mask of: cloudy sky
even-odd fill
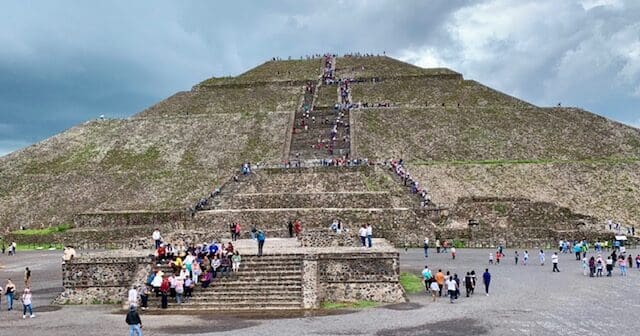
[[[9,0],[0,2],[0,155],[27,146],[79,123],[103,114],[108,117],[127,117],[177,91],[188,90],[194,84],[209,77],[238,74],[274,56],[286,57],[325,52],[382,52],[424,67],[445,66],[463,73],[466,78],[474,79],[542,106],[557,104],[578,106],[630,125],[640,125],[640,0],[539,0],[525,1],[495,0],[473,1],[454,0],[324,1],[128,1],[41,1]]]

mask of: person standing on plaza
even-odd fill
[[[366,227],[367,241],[369,249],[370,248],[372,247],[372,226],[369,222]]]
[[[287,225],[288,232],[289,234],[289,238],[293,238],[294,233],[293,232],[293,224],[291,220],[288,220]]]
[[[500,264],[500,260],[502,256],[502,254],[499,250],[497,251],[496,252],[496,264]]]
[[[130,306],[130,309],[126,316],[125,320],[128,326],[129,326],[130,336],[142,336],[142,323],[139,315],[137,311],[135,306]]]
[[[612,276],[613,266],[613,260],[611,256],[609,256],[606,261],[606,265],[607,275],[605,276],[610,277]]]
[[[489,296],[489,288],[491,280],[491,275],[488,270],[489,269],[485,269],[485,271],[483,274],[483,284],[484,282],[486,296]]]
[[[555,272],[560,272],[560,270],[558,268],[559,256],[558,258],[557,252],[554,252],[552,256],[552,261],[553,267],[552,271]]]
[[[519,257],[518,251],[515,251],[514,256],[515,261],[515,265],[518,265],[518,261]]]
[[[162,240],[161,234],[159,228],[155,228],[155,229],[152,234],[152,238],[154,241],[156,250],[160,247]]]
[[[25,288],[30,287],[31,281],[31,271],[28,266],[27,268],[26,266],[24,276],[24,280]]]
[[[489,256],[489,263],[491,266],[494,262],[493,252],[492,254],[490,251]]]
[[[425,237],[424,242],[424,246],[423,244],[424,250],[424,254],[425,258],[428,258],[428,256],[429,241],[428,237]]]
[[[8,310],[9,311],[13,310],[13,306],[14,296],[15,298],[16,287],[11,280],[12,279],[8,279],[6,284],[5,287],[5,296],[7,300],[7,304]]]
[[[586,258],[584,258],[582,259],[582,263],[583,275],[585,276],[587,275],[589,271],[588,262]]]
[[[130,306],[134,306],[137,307],[138,305],[138,299],[139,295],[137,290],[136,290],[135,286],[133,286],[129,289],[128,294],[128,303]]]
[[[435,241],[436,247],[436,252],[439,253],[440,253],[441,245],[441,243],[439,239],[436,239],[436,243]]]
[[[589,271],[590,277],[594,277],[594,276],[596,269],[596,262],[594,257],[592,255],[588,262]]]
[[[21,297],[21,299],[23,306],[23,319],[25,319],[27,310],[29,311],[30,317],[30,318],[34,318],[35,314],[33,313],[32,300],[32,295],[29,287],[25,288],[23,293]]]
[[[526,266],[528,262],[529,256],[528,251],[525,250],[524,254],[523,255],[523,265]]]
[[[455,246],[452,246],[451,248],[451,252],[452,260],[455,260],[456,256],[456,250]]]
[[[475,291],[475,288],[477,284],[477,280],[475,270],[473,270],[470,272],[472,283],[471,294],[473,295]]]
[[[540,250],[539,255],[539,259],[541,266],[544,266],[545,258],[545,254],[543,250]]]

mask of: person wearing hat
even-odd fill
[[[126,322],[129,326],[130,334],[130,336],[138,335],[136,336],[142,336],[142,323],[139,315],[137,311],[135,306],[131,305],[129,311],[126,316]]]

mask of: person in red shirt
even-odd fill
[[[300,220],[296,220],[296,221],[294,225],[294,231],[296,235],[296,237],[300,237],[299,236],[302,230],[301,224]]]

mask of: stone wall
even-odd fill
[[[64,291],[54,302],[64,304],[121,303],[127,296],[127,292],[130,286],[140,281],[141,274],[147,273],[150,268],[150,259],[146,257],[121,255],[110,257],[79,257],[62,265],[62,275]]]
[[[238,209],[283,208],[305,208],[314,207],[337,208],[391,208],[391,203],[390,194],[386,192],[330,192],[328,193],[297,193],[237,194],[230,197],[221,204],[221,208]]]
[[[133,226],[145,226],[152,227],[156,225],[161,225],[173,222],[181,222],[189,219],[189,213],[186,211],[121,211],[106,211],[104,212],[82,213],[74,216],[74,227],[78,228],[89,227],[106,227],[111,228]]]
[[[319,229],[308,229],[303,231],[300,237],[301,245],[305,247],[340,247],[349,246],[351,247],[360,245],[358,240],[354,231],[344,231],[339,234],[330,229],[321,228]]]
[[[397,252],[381,252],[379,253],[342,253],[320,254],[318,260],[319,295],[322,300],[342,302],[351,302],[361,300],[369,300],[378,302],[395,303],[405,301],[404,292],[399,283],[399,256]]]

